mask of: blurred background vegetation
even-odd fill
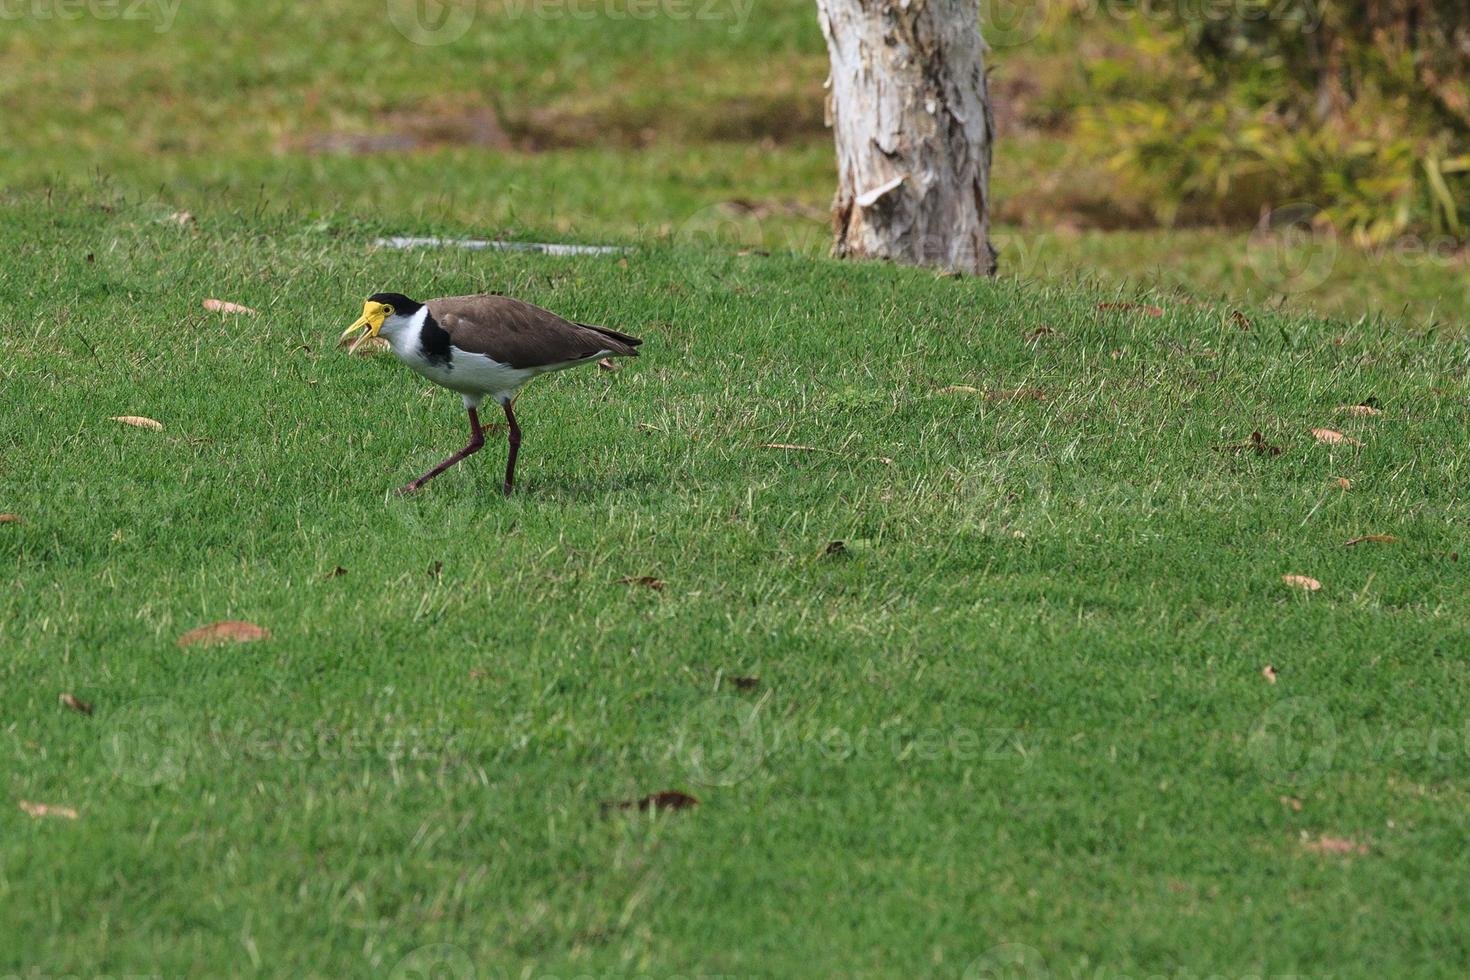
[[[450,233],[573,240],[673,238],[722,246],[826,252],[834,153],[823,121],[826,57],[811,0],[450,0],[272,5],[219,0],[91,0],[65,10],[53,0],[16,0],[0,14],[0,187],[24,195],[93,186],[154,206],[160,218],[276,214],[335,235],[349,228],[405,234]],[[1004,275],[1076,279],[1101,289],[1303,307],[1352,316],[1381,311],[1421,327],[1463,326],[1470,304],[1462,241],[1470,224],[1470,17],[1463,4],[1440,0],[984,0],[999,132],[994,188]],[[1295,239],[1262,238],[1263,217],[1287,204]]]

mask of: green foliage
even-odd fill
[[[1470,59],[1461,45],[1470,37],[1443,5],[1355,4],[1327,6],[1318,24],[1307,7],[1236,8],[1232,19],[1184,18],[1130,21],[1132,61],[1136,68],[1147,58],[1150,79],[1140,91],[1127,92],[1118,63],[1106,60],[1090,69],[1089,87],[1104,95],[1086,100],[1077,113],[1077,157],[1105,157],[1123,195],[1142,200],[1162,222],[1241,222],[1282,204],[1299,201],[1315,204],[1325,220],[1362,243],[1379,243],[1408,232],[1462,236],[1470,222]],[[1144,39],[1151,36],[1171,54],[1167,59],[1150,58]]]

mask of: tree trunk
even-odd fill
[[[989,239],[989,179],[993,132],[977,0],[816,0],[831,62],[828,112],[836,143],[839,186],[833,203],[834,255],[872,257],[984,275],[994,274],[997,260]]]

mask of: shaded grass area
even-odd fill
[[[1,644],[0,971],[41,974],[239,972],[401,975],[445,965],[542,973],[902,974],[955,977],[1019,957],[1060,974],[1450,974],[1465,955],[1463,819],[1467,752],[1465,436],[1470,396],[1462,343],[1252,308],[1247,333],[1220,308],[1110,290],[940,278],[922,271],[646,243],[627,259],[372,251],[386,220],[324,225],[278,212],[209,214],[181,229],[153,206],[95,194],[12,197],[0,213],[0,410],[0,508],[24,522],[0,524]],[[330,346],[365,294],[382,287],[427,296],[495,289],[647,337],[646,355],[616,374],[581,372],[536,382],[517,405],[526,433],[516,498],[499,498],[500,459],[490,449],[407,501],[386,494],[463,440],[460,407],[388,358],[348,358]],[[179,649],[180,633],[228,617],[260,623],[273,637],[251,645]],[[601,804],[664,789],[692,791],[702,805],[679,813],[604,812]],[[199,311],[209,295],[258,307],[259,318],[225,319]],[[78,820],[30,818],[20,800],[75,807]],[[1162,317],[1097,307],[1119,298],[1160,302]],[[1310,430],[1326,425],[1364,444],[1319,445]],[[158,418],[162,433],[117,426],[114,414]],[[90,718],[56,705],[60,691],[95,704]],[[1279,455],[1232,449],[1258,430]],[[1338,407],[1373,399],[1383,416],[1339,415]],[[1319,578],[1318,593],[1287,588],[1284,573]],[[1363,533],[1397,534],[1398,543],[1343,546]],[[618,583],[654,575],[663,590]]]

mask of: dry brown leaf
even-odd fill
[[[1396,536],[1389,534],[1368,534],[1351,539],[1346,542],[1344,546],[1351,547],[1363,543],[1394,543],[1399,540]]]
[[[1128,302],[1106,302],[1097,304],[1097,309],[1104,311],[1129,312],[1143,312],[1152,317],[1161,317],[1165,311],[1157,306]]]
[[[1343,477],[1332,477],[1342,490],[1349,490],[1352,486],[1351,481]]]
[[[637,800],[603,801],[601,805],[604,810],[614,809],[663,810],[677,810],[697,806],[700,801],[690,794],[675,790],[666,790],[645,796]]]
[[[1356,404],[1352,405],[1337,406],[1336,413],[1359,417],[1364,417],[1379,416],[1385,413],[1380,409],[1368,404]]]
[[[1273,684],[1277,683],[1277,672],[1273,665],[1268,664],[1263,668],[1262,673],[1268,683]]]
[[[1315,428],[1311,430],[1314,437],[1319,443],[1328,444],[1344,444],[1361,447],[1363,443],[1334,430],[1322,428]]]
[[[66,806],[42,804],[21,800],[19,804],[20,809],[32,817],[38,819],[49,817],[72,820],[78,819],[78,813],[75,809]]]
[[[235,303],[216,299],[205,299],[202,306],[206,311],[226,314],[243,315],[258,315],[258,310]]]
[[[1028,342],[1035,342],[1046,336],[1060,336],[1062,335],[1048,324],[1043,324],[1024,335],[1024,339]]]
[[[1368,846],[1346,838],[1323,836],[1313,841],[1306,841],[1302,846],[1309,851],[1321,854],[1336,854],[1340,855],[1349,854],[1364,855],[1369,853]]]
[[[351,348],[356,344],[355,354],[359,356],[372,356],[391,351],[391,345],[385,337],[361,337],[356,340],[350,337],[344,338],[338,342],[338,349]]]
[[[645,575],[643,576],[626,576],[617,580],[617,584],[634,585],[641,585],[657,591],[665,589],[666,583],[653,576]]]
[[[15,524],[24,523],[18,515],[11,513],[0,513],[0,524]]]
[[[1307,576],[1291,574],[1281,576],[1282,581],[1288,585],[1310,591],[1314,591],[1319,590],[1322,586],[1321,582],[1313,578]]]
[[[1252,323],[1239,309],[1232,312],[1230,319],[1233,323],[1244,331],[1250,331]]]
[[[138,416],[120,416],[118,417],[110,417],[110,420],[136,427],[148,429],[155,431],[161,431],[165,428],[162,423],[151,418]]]
[[[1303,804],[1301,800],[1294,797],[1284,795],[1279,797],[1281,804],[1296,812],[1301,812],[1303,808]]]
[[[194,629],[182,635],[177,642],[182,647],[194,645],[213,645],[232,642],[248,642],[267,639],[271,636],[269,630],[254,624],[242,621],[223,621]]]
[[[69,693],[62,693],[59,697],[59,702],[61,705],[84,715],[91,715],[93,712],[93,705],[80,699]]]

